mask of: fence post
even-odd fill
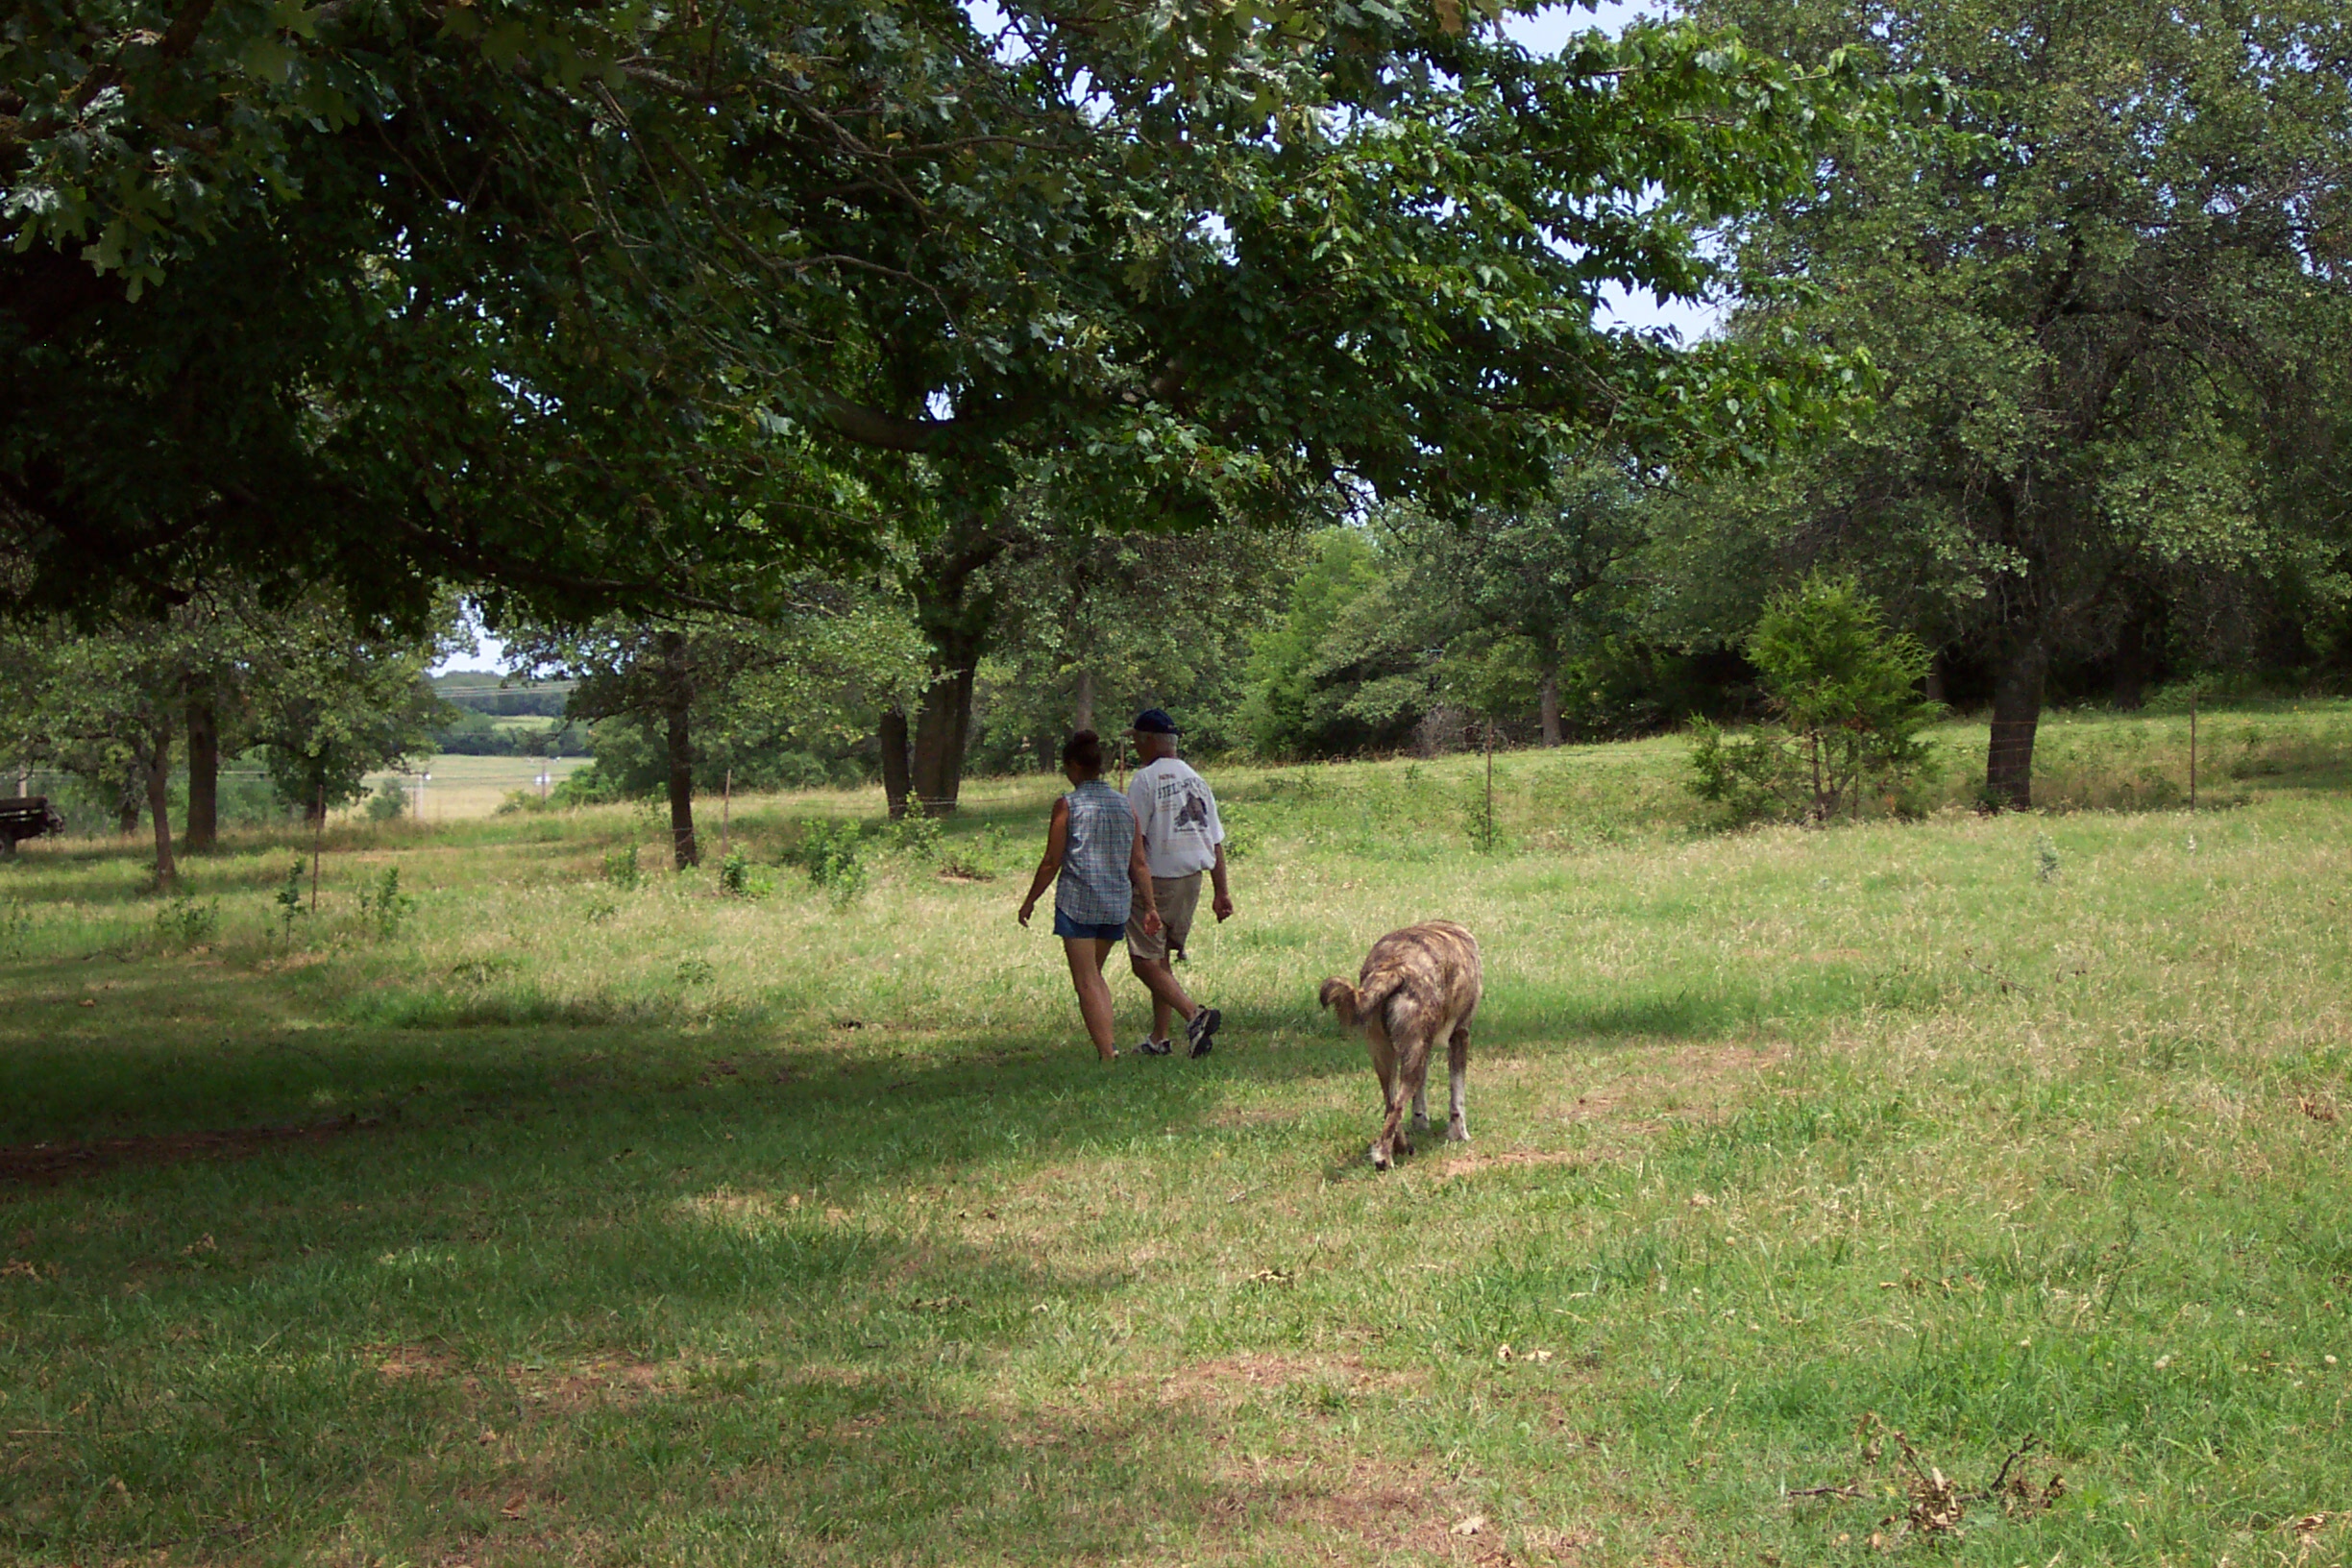
[[[1493,756],[1494,725],[1490,717],[1484,725],[1485,768],[1485,782],[1486,851],[1492,853],[1496,844],[1493,796]]]
[[[317,903],[320,869],[320,852],[325,818],[323,782],[318,786],[317,802],[317,816],[314,826],[313,865],[309,907],[310,914],[315,916]]]

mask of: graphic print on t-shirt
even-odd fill
[[[1214,795],[1200,775],[1178,758],[1162,758],[1138,771],[1131,780],[1128,794],[1144,837],[1151,874],[1157,877],[1182,876],[1212,869],[1223,834]]]

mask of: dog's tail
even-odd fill
[[[1380,1015],[1403,983],[1403,977],[1392,972],[1381,974],[1363,990],[1340,978],[1326,979],[1320,991],[1319,1001],[1322,1006],[1333,1010],[1344,1027],[1354,1027],[1362,1020]]]

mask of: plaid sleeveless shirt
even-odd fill
[[[1096,778],[1084,782],[1065,797],[1068,805],[1068,833],[1056,891],[1056,912],[1079,924],[1124,924],[1130,917],[1133,894],[1130,869],[1137,823],[1127,796]]]

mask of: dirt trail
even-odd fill
[[[377,1124],[377,1118],[347,1117],[321,1123],[137,1136],[84,1141],[64,1140],[0,1146],[0,1190],[9,1186],[44,1187],[125,1166],[172,1164],[193,1161],[242,1158],[281,1144],[326,1143]]]

